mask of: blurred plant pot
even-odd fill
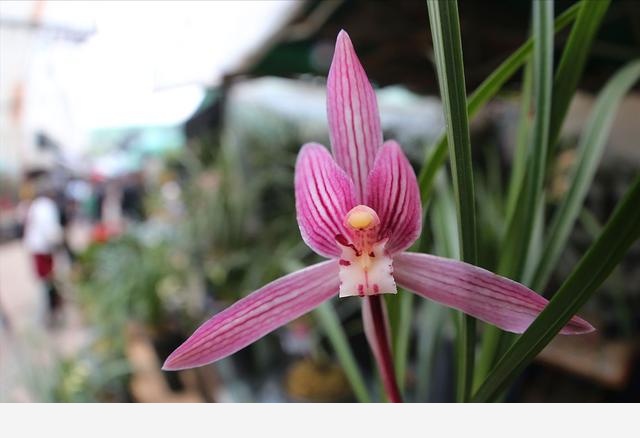
[[[350,385],[342,368],[336,364],[331,362],[314,360],[309,358],[294,361],[284,377],[285,391],[292,401],[301,402],[351,402],[355,401]]]

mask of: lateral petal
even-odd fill
[[[379,239],[388,238],[387,251],[392,254],[405,250],[417,239],[421,231],[422,215],[419,188],[415,174],[409,162],[398,143],[392,140],[384,143],[377,156],[367,181],[367,204],[376,211],[380,220]]]
[[[337,261],[331,260],[314,265],[280,278],[259,289],[211,318],[203,324],[179,347],[169,356],[163,366],[163,370],[176,370],[197,367],[219,360],[236,352],[281,326],[313,309],[336,294],[339,286]]]
[[[355,197],[353,183],[343,170],[338,166],[326,148],[318,144],[310,143],[303,146],[298,156],[295,172],[295,190],[297,219],[302,237],[306,244],[316,252],[326,257],[338,257],[341,251],[335,240],[338,234],[344,235],[348,232],[343,222],[345,216],[355,205]]]
[[[421,296],[462,311],[481,320],[507,331],[518,333],[523,333],[544,308],[549,301],[521,284],[483,269],[460,261],[424,254],[403,252],[394,258],[394,276],[399,285]],[[559,333],[568,335],[587,333],[596,330],[588,322],[575,315]]]

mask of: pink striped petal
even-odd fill
[[[386,248],[391,255],[407,249],[420,235],[422,218],[420,195],[415,173],[398,143],[394,141],[386,141],[379,152],[367,181],[367,205],[376,211],[380,219],[379,238],[389,238]]]
[[[197,367],[216,361],[232,354],[252,343],[279,327],[313,309],[336,294],[339,286],[337,261],[331,260],[301,270],[276,280],[256,291],[214,316],[202,325],[179,347],[168,357],[163,367],[164,370],[176,370]]]
[[[479,319],[507,331],[518,333],[523,333],[545,307],[548,301],[528,288],[512,280],[499,276],[484,269],[459,261],[423,254],[405,252],[397,255],[394,259],[394,276],[399,285],[417,294],[445,305],[462,311]],[[575,315],[559,333],[568,335],[588,333],[595,330],[588,322]]]
[[[295,173],[295,190],[297,218],[302,237],[306,244],[319,254],[328,257],[338,257],[341,252],[335,240],[337,234],[347,235],[347,231],[343,223],[345,215],[356,205],[353,184],[347,175],[335,162],[326,148],[318,144],[311,143],[304,145],[298,156]]]
[[[344,30],[338,34],[333,60],[327,79],[327,110],[333,154],[337,162],[353,180],[356,188],[357,199],[360,204],[364,200],[366,179],[375,159],[376,153],[382,142],[382,131],[380,127],[380,120],[375,93],[357,56],[348,35]]]

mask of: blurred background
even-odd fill
[[[272,279],[318,260],[302,242],[296,223],[293,195],[293,168],[300,145],[311,140],[329,145],[325,106],[325,80],[338,30],[347,29],[377,92],[385,137],[400,141],[417,171],[443,125],[425,1],[343,0],[206,2],[68,2],[63,1],[1,1],[0,14],[0,402],[96,402],[353,401],[353,394],[318,318],[312,312],[215,365],[179,372],[161,372],[161,363],[204,319]],[[589,336],[556,338],[532,364],[505,397],[510,401],[640,401],[640,249],[637,244],[581,314],[599,329]],[[519,73],[472,122],[483,266],[494,266],[507,205],[504,194],[516,140],[522,78]],[[598,92],[615,71],[640,54],[640,2],[616,0],[607,12],[561,134],[561,149],[547,186],[551,204],[563,196],[577,141]],[[584,209],[548,288],[552,293],[593,240],[640,166],[639,86],[623,102]],[[468,92],[481,82],[528,37],[530,2],[461,0],[460,10]],[[447,308],[415,299],[406,387],[409,401],[453,401],[453,321]],[[456,220],[447,171],[442,169],[424,232],[431,252],[446,255],[452,251],[449,237]],[[361,326],[358,300],[336,300],[332,303],[372,391],[381,391]],[[555,38],[557,54],[568,36],[567,30]],[[556,15],[574,2],[557,0]]]

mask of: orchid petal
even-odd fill
[[[409,162],[398,143],[394,141],[386,141],[380,150],[367,180],[367,204],[376,211],[380,219],[380,227],[379,234],[380,238],[389,238],[386,248],[390,255],[405,250],[417,239],[421,231],[422,214],[419,190],[415,174]]]
[[[335,162],[326,148],[318,144],[311,143],[304,146],[299,153],[295,173],[295,190],[297,218],[302,237],[306,244],[319,254],[328,257],[338,257],[341,252],[335,240],[337,235],[345,235],[348,231],[343,223],[345,215],[355,206],[355,197],[353,183],[341,168]]]
[[[281,326],[311,310],[338,293],[339,286],[337,261],[331,260],[298,271],[276,280],[247,296],[216,315],[203,324],[179,347],[170,355],[163,366],[163,370],[177,370],[200,366],[216,361],[232,354],[250,344]]]
[[[463,262],[430,255],[405,252],[394,256],[394,277],[399,285],[421,296],[459,310],[504,330],[516,333],[523,333],[548,303],[546,299],[519,283],[497,275],[486,270]],[[560,334],[582,334],[595,330],[590,324],[575,315],[562,330]]]
[[[380,120],[375,93],[357,56],[348,35],[344,30],[338,35],[333,59],[327,79],[327,110],[332,150],[337,163],[344,169],[354,182],[359,203],[364,200],[366,179],[374,162],[377,150],[382,144],[382,131],[380,127]]]

